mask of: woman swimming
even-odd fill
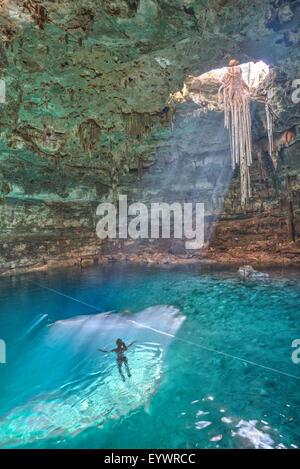
[[[122,371],[122,364],[124,363],[125,365],[128,377],[131,377],[130,370],[128,364],[127,358],[124,354],[124,352],[128,350],[129,347],[133,345],[136,341],[133,342],[126,346],[122,339],[118,338],[116,342],[117,346],[117,348],[108,351],[106,350],[97,349],[97,350],[105,353],[116,352],[117,354],[117,360],[119,372],[121,376],[123,381],[125,381],[125,379],[124,375]]]

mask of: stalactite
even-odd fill
[[[84,151],[88,153],[91,157],[91,152],[96,146],[100,139],[101,131],[99,125],[92,119],[87,120],[81,123],[78,129],[79,138]]]
[[[34,20],[37,26],[42,30],[44,30],[46,22],[47,22],[48,18],[48,13],[45,7],[42,5],[33,0],[25,0],[23,3],[23,7],[29,11],[33,20]]]
[[[12,27],[8,25],[3,25],[5,26],[0,26],[0,36],[6,48],[7,49],[9,49],[13,43],[16,32]],[[2,51],[1,58],[2,60],[3,52],[2,47],[0,51],[1,53]],[[4,42],[3,40],[4,38]]]
[[[141,177],[143,168],[143,160],[141,155],[138,155],[137,158],[137,165],[138,173],[138,177]]]
[[[143,139],[143,136],[151,134],[153,127],[153,123],[150,115],[144,114],[133,113],[128,116],[125,116],[124,123],[126,133],[131,137],[141,140]]]

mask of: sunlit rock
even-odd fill
[[[241,266],[238,270],[238,272],[242,277],[247,278],[268,278],[269,276],[269,274],[257,271],[250,265],[243,265],[245,266]]]

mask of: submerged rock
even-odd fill
[[[257,271],[250,265],[243,265],[245,266],[241,266],[238,270],[238,272],[242,277],[247,278],[268,278],[269,276],[269,274]]]

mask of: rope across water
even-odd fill
[[[180,341],[193,346],[227,357],[255,366],[295,379],[300,380],[300,377],[259,363],[225,352],[217,350],[213,348],[202,345],[201,344],[184,339],[160,330],[129,319],[127,321],[140,327],[152,330],[153,332],[171,337],[178,341]],[[41,288],[45,289],[84,305],[100,312],[105,312],[104,310],[96,307],[87,303],[65,294],[55,289],[51,288],[38,284],[36,285]]]

